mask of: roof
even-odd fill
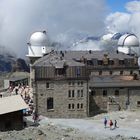
[[[59,51],[61,52],[56,51],[58,52],[53,52],[39,59],[35,62],[33,66],[52,66],[55,61],[65,61],[69,63],[73,61],[73,65],[76,61],[83,59],[81,58],[86,58],[87,60],[91,60],[95,59],[102,60],[104,58],[104,54],[107,54],[108,56],[108,58],[112,59],[110,60],[117,59],[119,58],[121,60],[127,59],[131,59],[134,57],[125,54],[123,53],[117,53],[114,51],[115,52],[99,51]],[[74,64],[76,65],[80,66],[80,64],[82,63],[78,62]],[[63,54],[63,58],[62,56]]]
[[[26,77],[13,77],[8,80],[13,82],[23,80],[28,78]]]
[[[140,80],[133,80],[133,76],[115,76],[117,75],[112,76],[108,75],[110,76],[105,76],[101,75],[103,76],[92,76],[90,77],[89,86],[94,87],[140,87]]]
[[[11,96],[0,98],[0,115],[9,113],[21,110],[29,108],[28,107],[28,106],[24,101],[20,95],[14,95],[12,96]]]

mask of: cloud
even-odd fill
[[[126,7],[127,11],[134,13],[135,12],[140,12],[140,1],[133,1],[126,3],[125,9]]]
[[[117,12],[113,13],[112,13],[107,16],[106,20],[106,24],[108,31],[109,32],[113,33],[120,32],[128,32],[130,31],[129,24],[131,15],[127,13]]]
[[[117,12],[109,14],[106,19],[106,25],[109,32],[114,32],[112,33],[119,32],[131,32],[137,35],[140,40],[140,27],[139,29],[140,21],[140,1],[132,1],[127,3],[126,3],[125,7],[127,11],[125,12]]]
[[[35,0],[11,0],[13,1],[5,0],[1,0],[0,3],[0,44],[4,45],[4,46],[8,47],[9,51],[15,51],[19,57],[24,57],[27,52],[27,47],[26,43],[27,43],[32,32],[40,30],[48,30],[50,38],[60,40],[65,39],[65,35],[69,34],[69,31],[73,34],[81,33],[98,35],[103,33],[105,28],[104,22],[108,9],[106,5],[105,0],[98,0],[98,2],[91,0]]]

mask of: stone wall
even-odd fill
[[[94,114],[92,115],[97,114],[102,112],[106,112],[108,111],[107,109],[107,105],[110,100],[111,99],[112,99],[121,106],[120,107],[121,110],[126,109],[126,102],[128,98],[127,99],[128,93],[128,89],[126,88],[95,88],[95,92],[93,96],[91,92],[90,95],[90,99],[89,108],[90,114]],[[103,95],[103,90],[106,90],[107,91],[107,95]],[[115,95],[115,90],[118,90],[119,91],[119,95]]]
[[[75,80],[73,81],[65,80],[63,81],[37,81],[37,85],[38,103],[38,113],[44,115],[48,117],[56,117],[73,118],[77,118],[86,117],[88,114],[87,94],[87,82],[83,80]],[[53,98],[53,109],[47,109],[47,98]],[[69,97],[69,91],[71,91],[71,97]],[[46,87],[46,84],[49,83],[49,87]],[[74,97],[73,97],[72,93],[74,89]],[[80,95],[78,95],[78,90],[80,91]],[[84,92],[82,93],[81,94],[81,89]],[[81,106],[82,103],[82,108]],[[71,106],[70,108],[68,107]],[[82,94],[84,95],[81,95]]]

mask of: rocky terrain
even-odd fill
[[[24,129],[20,131],[18,131],[0,132],[0,140],[140,140],[140,111],[121,111],[117,112],[114,112],[105,114],[101,114],[94,117],[82,119],[56,119],[46,118],[42,116],[40,116],[40,118],[39,125],[35,125],[32,121],[32,117],[27,117],[28,122],[28,126]],[[118,122],[118,127],[114,129],[114,127],[111,131],[109,127],[105,128],[104,127],[103,122],[105,116],[108,120],[110,119],[115,120],[115,118]]]

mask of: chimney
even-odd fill
[[[138,80],[138,76],[135,72],[133,75],[133,80]]]
[[[91,52],[93,51],[89,50],[89,54],[93,53]]]
[[[46,31],[44,29],[43,33],[46,34]]]
[[[104,54],[103,63],[104,65],[108,65],[109,63],[109,61],[108,54]]]

